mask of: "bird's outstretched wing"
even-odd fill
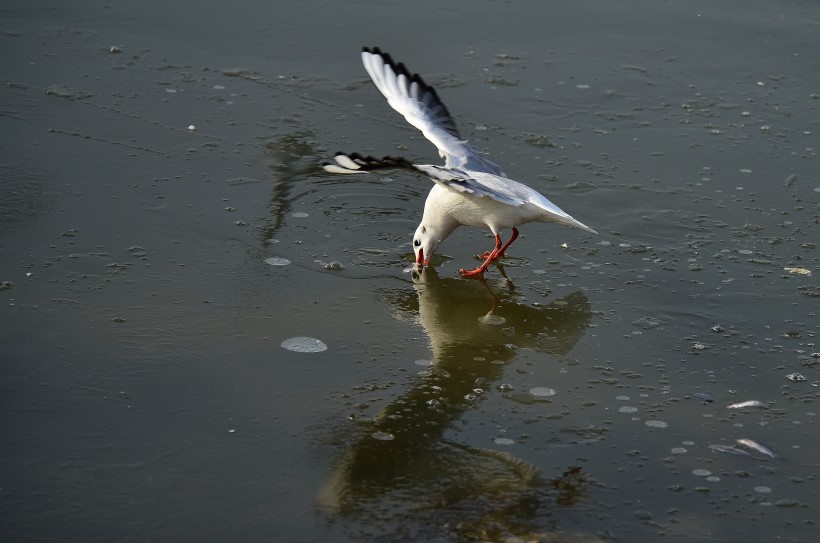
[[[363,48],[362,58],[365,68],[376,86],[385,97],[391,107],[403,115],[409,123],[420,130],[438,149],[441,156],[445,158],[447,168],[472,170],[505,176],[499,166],[485,158],[461,138],[456,124],[448,110],[438,96],[434,88],[426,84],[418,74],[410,73],[403,63],[395,63],[389,55],[378,48]]]
[[[376,170],[389,169],[404,169],[427,175],[435,182],[453,191],[479,197],[488,197],[502,203],[518,207],[526,203],[526,199],[510,190],[503,181],[509,182],[491,174],[480,172],[469,173],[456,169],[433,165],[414,164],[404,158],[387,156],[380,158],[369,156],[364,156],[358,153],[340,153],[334,155],[335,164],[324,164],[323,169],[328,172],[345,174],[366,173]],[[486,182],[487,179],[496,179],[495,183],[491,184]]]
[[[405,169],[414,171],[418,173],[420,170],[408,160],[401,157],[396,157],[386,156],[380,159],[372,156],[364,156],[358,153],[347,153],[337,152],[334,158],[336,164],[324,164],[323,169],[329,173],[346,174],[365,173],[370,171],[382,169]]]

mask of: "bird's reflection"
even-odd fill
[[[320,152],[312,138],[312,134],[308,132],[293,132],[266,143],[263,159],[276,174],[271,190],[271,194],[268,203],[271,213],[271,220],[262,230],[261,241],[265,246],[269,245],[276,232],[281,226],[286,215],[290,210],[292,198],[290,194],[293,185],[303,180],[308,176],[321,172],[320,161]]]
[[[505,452],[458,443],[450,437],[460,416],[481,401],[483,391],[493,388],[504,372],[504,363],[515,358],[517,346],[555,354],[566,354],[584,333],[592,317],[586,295],[577,291],[540,308],[520,303],[514,285],[508,281],[492,288],[485,281],[439,278],[431,268],[414,275],[413,290],[384,293],[395,310],[403,316],[416,315],[429,339],[434,359],[428,373],[419,377],[418,383],[371,420],[360,424],[321,494],[321,503],[335,516],[357,524],[387,526],[402,530],[445,530],[458,539],[468,540],[528,532],[531,519],[559,505],[570,505],[579,500],[585,489],[585,476],[575,467],[552,480],[542,480],[536,467]]]

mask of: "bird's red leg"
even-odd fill
[[[519,235],[519,232],[516,227],[513,227],[512,232],[512,236],[508,242],[503,246],[499,252],[495,257],[495,259],[501,258],[501,257],[505,256],[505,252],[508,247],[516,240]]]
[[[489,265],[496,257],[499,251],[501,251],[502,246],[502,242],[500,236],[496,233],[496,242],[494,250],[490,252],[485,261],[476,269],[467,271],[463,269],[460,270],[460,274],[464,277],[467,277],[477,275],[481,275],[486,270]]]
[[[494,257],[493,260],[496,260],[501,257],[505,256],[505,252],[508,247],[516,240],[519,235],[517,228],[513,227],[512,232],[512,236],[508,242],[502,247]],[[476,255],[476,257],[481,259],[485,259],[489,257],[493,251],[488,251],[481,255]]]

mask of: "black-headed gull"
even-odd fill
[[[410,73],[402,63],[395,63],[389,55],[376,48],[364,48],[361,54],[364,66],[376,86],[391,106],[438,148],[440,156],[445,158],[445,166],[414,164],[403,158],[386,156],[380,159],[356,154],[337,153],[334,164],[325,165],[324,170],[334,173],[362,173],[380,169],[406,169],[427,174],[435,183],[426,200],[422,220],[414,235],[413,247],[417,263],[426,267],[439,245],[460,225],[488,227],[495,236],[495,247],[478,257],[484,261],[477,269],[460,271],[462,276],[482,275],[492,261],[504,256],[506,250],[519,235],[517,226],[533,221],[561,223],[597,233],[562,210],[537,191],[507,177],[497,165],[487,159],[461,138],[454,120],[434,89],[425,83],[419,75]],[[499,231],[512,228],[511,238],[503,246]]]

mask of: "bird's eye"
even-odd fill
[[[420,246],[421,244],[420,240],[416,239],[413,243],[416,247]]]

